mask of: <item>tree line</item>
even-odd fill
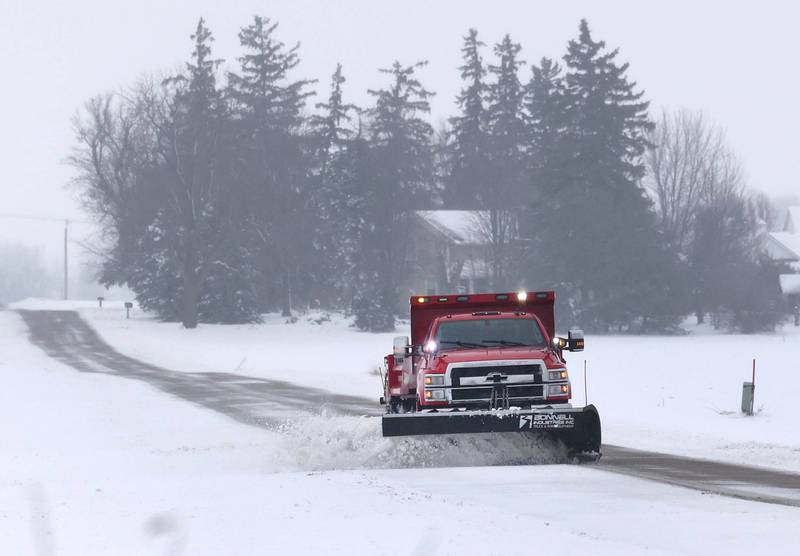
[[[507,35],[489,49],[472,28],[464,38],[456,112],[438,132],[426,121],[432,94],[417,77],[424,61],[381,68],[370,106],[354,106],[343,97],[344,69],[338,64],[321,102],[309,106],[316,82],[299,77],[299,44],[288,46],[278,38],[277,23],[259,16],[239,31],[241,50],[235,70],[224,71],[212,51],[213,36],[201,18],[192,37],[193,52],[181,72],[163,79],[149,78],[124,91],[93,97],[76,119],[77,144],[70,160],[77,171],[76,183],[88,208],[105,227],[101,283],[129,286],[143,307],[192,329],[200,322],[254,322],[264,312],[312,306],[349,310],[362,330],[390,330],[405,307],[399,289],[408,272],[408,231],[415,211],[442,208],[484,211],[492,289],[556,288],[563,318],[591,330],[663,331],[673,329],[687,313],[725,315],[724,325],[748,331],[773,327],[783,312],[774,276],[779,270],[759,253],[758,240],[764,229],[766,204],[747,193],[740,167],[717,129],[692,112],[665,113],[656,125],[648,114],[649,105],[614,50],[594,39],[585,20],[560,61],[545,57],[530,66],[520,59],[521,45]]]

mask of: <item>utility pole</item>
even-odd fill
[[[10,214],[0,213],[0,219],[16,219],[55,222],[64,222],[63,243],[63,255],[64,259],[63,270],[64,274],[63,295],[65,301],[69,296],[68,252],[69,232],[69,226],[71,222],[81,224],[91,225],[92,222],[77,220],[71,220],[62,218],[33,215]]]
[[[63,247],[64,253],[64,300],[67,300],[69,295],[68,280],[68,238],[69,220],[65,220],[64,233],[64,243]]]

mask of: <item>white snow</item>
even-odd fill
[[[794,261],[800,258],[800,233],[778,232],[771,232],[770,234],[786,251],[788,256],[792,256]]]
[[[15,313],[0,310],[0,553],[17,555],[170,554],[488,554],[519,555],[541,552],[567,554],[743,554],[765,549],[793,553],[799,509],[725,498],[610,474],[591,467],[540,465],[536,466],[385,469],[398,460],[403,465],[497,464],[489,450],[428,443],[429,457],[415,458],[427,445],[380,437],[377,418],[299,417],[279,433],[249,427],[171,397],[139,382],[99,374],[81,373],[52,360],[27,342],[25,325]],[[172,328],[148,321],[132,321],[126,331],[140,340]],[[93,320],[114,329],[109,310]],[[178,330],[165,339],[170,343],[191,331]],[[331,324],[332,336],[347,336],[349,332]],[[307,332],[311,325],[285,327]],[[498,458],[507,447],[495,446]]]
[[[786,295],[800,295],[800,274],[783,274],[779,276],[780,289],[782,293]]]
[[[433,211],[416,211],[417,214],[435,228],[450,238],[457,244],[464,244],[481,245],[487,243],[485,235],[481,233],[481,221],[488,221],[488,212],[484,211],[449,210],[437,210]]]
[[[604,441],[630,447],[800,471],[800,433],[797,428],[796,396],[800,395],[800,329],[788,325],[777,333],[750,335],[722,334],[697,326],[688,336],[589,336],[584,353],[568,354],[575,404],[584,404],[583,363],[587,361],[589,401],[598,407],[603,424]],[[377,400],[382,391],[377,369],[391,348],[393,336],[408,334],[406,324],[395,333],[369,334],[357,331],[341,315],[331,315],[331,321],[315,325],[318,314],[301,316],[293,325],[277,315],[266,315],[264,324],[235,326],[202,325],[193,331],[172,323],[161,323],[136,310],[128,321],[122,308],[113,306],[101,310],[85,308],[81,311],[106,340],[123,353],[168,368],[189,371],[226,371],[266,378],[274,378]],[[757,360],[755,403],[757,415],[747,418],[740,413],[742,382],[750,380],[753,357]]]

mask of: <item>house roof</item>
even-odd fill
[[[436,210],[432,211],[416,211],[416,214],[434,228],[456,244],[484,244],[488,241],[481,232],[481,222],[489,214],[485,211],[443,210]]]
[[[800,274],[784,274],[779,276],[780,282],[780,287],[782,292],[787,295],[791,294],[800,295]]]
[[[800,234],[794,234],[787,232],[773,232],[769,234],[772,241],[772,245],[768,245],[768,250],[773,258],[781,260],[791,260],[796,261],[800,260]]]

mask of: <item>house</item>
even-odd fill
[[[415,211],[409,237],[409,260],[412,266],[408,283],[405,288],[409,294],[474,293],[488,290],[490,283],[490,271],[486,259],[489,242],[487,235],[483,232],[488,214],[484,211],[446,210]]]
[[[794,206],[788,208],[782,231],[770,233],[767,239],[765,248],[770,257],[777,261],[784,262],[790,265],[794,273],[780,275],[780,287],[783,294],[787,297],[795,312],[795,321],[797,325],[800,318],[800,272],[800,206]]]

